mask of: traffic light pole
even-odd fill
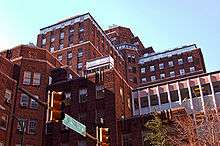
[[[36,101],[37,103],[46,108],[52,108],[50,107],[49,106],[46,102],[44,102],[37,98],[31,93],[25,89],[21,87],[18,87],[18,91],[19,90],[24,93],[32,99]],[[98,125],[96,128],[96,137],[93,136],[88,133],[86,133],[86,137],[87,137],[95,141],[96,141],[97,144],[95,145],[97,146],[101,145],[100,144],[98,136],[99,130]]]

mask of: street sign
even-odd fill
[[[86,136],[86,126],[79,122],[73,118],[66,114],[65,113],[65,117],[63,121],[62,120],[62,124],[63,124],[73,130],[84,136]]]

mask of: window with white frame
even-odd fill
[[[28,128],[28,133],[31,134],[36,134],[37,130],[37,120],[35,120],[31,119],[30,121],[29,119]]]
[[[83,65],[83,63],[78,63],[77,66],[78,69],[81,69]]]
[[[21,94],[20,101],[20,105],[23,107],[27,107],[29,103],[29,97],[25,94]]]
[[[156,80],[156,76],[151,76],[151,81],[155,81]]]
[[[64,44],[60,44],[59,50],[60,48],[60,50],[64,48]]]
[[[180,75],[185,75],[185,70],[184,69],[180,69],[180,71],[179,69]]]
[[[4,96],[7,103],[11,103],[10,102],[12,95],[12,91],[8,89],[6,89],[5,92],[5,96]]]
[[[50,47],[49,51],[52,53],[54,52],[54,47],[52,47],[54,46]]]
[[[170,72],[170,77],[175,77],[175,72],[173,71]]]
[[[83,55],[83,50],[84,49],[80,48],[78,50],[78,57],[82,57]]]
[[[195,72],[195,67],[190,67],[190,72]]]
[[[160,78],[163,79],[165,78],[165,74],[163,72],[161,75],[160,73]]]
[[[42,45],[45,45],[46,43],[46,38],[43,38],[42,41]]]
[[[174,65],[173,61],[169,61],[168,64],[169,67],[173,67]]]
[[[27,71],[24,71],[23,80],[23,84],[28,85],[31,83],[31,72]]]
[[[67,58],[70,59],[72,58],[72,52],[71,51],[67,53]]]
[[[187,58],[188,62],[193,62],[193,58],[194,57],[190,56]]]
[[[87,101],[87,95],[88,97],[87,90],[85,87],[84,89],[80,89],[79,92],[79,103],[83,103]]]
[[[34,73],[33,78],[33,85],[40,85],[41,75],[41,73]]]
[[[0,119],[0,129],[5,130],[7,129],[8,117],[7,115],[3,114],[1,114]]]
[[[35,109],[39,108],[38,107],[38,104],[35,100],[31,99],[30,106],[30,108]],[[39,97],[35,95],[35,96],[38,100]]]
[[[64,32],[61,32],[60,35],[60,39],[64,39]]]
[[[178,64],[181,65],[183,64],[183,59],[178,59]]]
[[[57,57],[60,62],[62,61],[62,54],[59,54],[61,55],[57,55],[59,56]]]
[[[146,77],[142,77],[141,80],[142,83],[146,83],[147,79],[146,81]]]
[[[150,66],[150,70],[151,72],[155,71],[155,66]]]
[[[141,68],[141,73],[145,73],[146,72],[146,68],[144,67]]]
[[[103,94],[105,94],[104,85],[97,85],[96,88],[96,99],[104,98],[105,95]]]
[[[164,63],[160,63],[159,65],[159,69],[164,69]]]

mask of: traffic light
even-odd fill
[[[65,118],[65,114],[64,111],[65,105],[64,101],[65,97],[63,93],[64,92],[57,92],[53,91],[52,93],[51,108],[51,120],[54,121],[61,121]]]
[[[108,128],[100,128],[100,138],[101,146],[109,146],[110,144],[110,129]]]

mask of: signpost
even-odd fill
[[[63,124],[71,129],[84,136],[85,137],[87,133],[86,132],[86,126],[79,122],[73,118],[66,114],[65,113],[65,117],[63,121],[62,120],[62,124]]]

